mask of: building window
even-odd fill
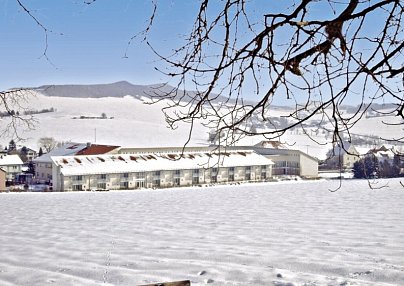
[[[73,179],[75,181],[82,181],[82,176],[80,175],[76,176],[74,176]],[[42,177],[44,177],[44,175],[42,172]]]
[[[154,177],[160,177],[161,172],[159,171],[154,171],[153,174]]]
[[[232,182],[233,180],[234,182],[234,174],[229,174],[228,179],[228,181]]]
[[[211,178],[211,182],[216,183],[217,181],[217,175],[212,175]]]
[[[145,177],[145,172],[138,172],[140,173],[136,173],[136,178],[139,179],[144,179]]]
[[[98,178],[98,179],[103,180],[105,180],[107,178],[106,174],[100,174]]]
[[[246,168],[245,166],[245,171],[246,173],[250,173],[251,171],[251,166],[247,166]]]
[[[174,174],[175,177],[179,177],[181,174],[181,170],[176,170],[175,169]]]
[[[261,179],[264,180],[267,178],[267,166],[263,165],[265,166],[261,166]]]
[[[106,188],[106,183],[97,183],[97,189],[101,190],[105,190]]]
[[[192,179],[192,183],[195,184],[199,184],[199,177],[193,177]]]
[[[123,189],[128,189],[129,188],[129,184],[126,180],[125,182],[120,182],[120,188]]]
[[[121,176],[124,178],[129,178],[129,174],[127,173],[123,173]]]
[[[235,168],[233,167],[229,167],[229,174],[234,174]]]
[[[137,181],[135,184],[136,188],[144,188],[144,181]]]
[[[180,186],[180,178],[174,178],[174,186]]]
[[[195,176],[199,176],[199,169],[195,169],[194,168],[193,173],[194,178]]]
[[[74,191],[82,191],[82,185],[72,185],[73,192]]]
[[[160,187],[160,179],[154,179],[153,182],[153,187]]]
[[[245,180],[247,181],[251,180],[251,173],[246,173],[245,176]]]

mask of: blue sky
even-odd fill
[[[45,35],[42,29],[20,8],[15,0],[0,0],[0,60],[1,64],[0,73],[1,80],[0,85],[1,90],[19,86],[38,86],[44,84],[66,84],[107,83],[122,80],[127,80],[133,83],[141,84],[154,83],[164,81],[164,77],[153,69],[157,59],[142,41],[134,41],[127,51],[128,59],[124,57],[130,38],[146,27],[147,21],[152,12],[151,0],[123,1],[99,0],[91,5],[85,5],[84,1],[60,0],[22,1],[32,13],[49,30],[47,54],[50,62],[42,55],[46,46]],[[159,49],[164,51],[177,39],[179,34],[184,34],[190,27],[194,13],[187,13],[196,7],[197,1],[185,1],[180,5],[170,1],[161,1],[159,7],[157,21],[152,35],[152,39]],[[173,12],[178,16],[173,18]]]
[[[17,0],[0,0],[0,91],[15,87],[32,87],[48,84],[83,84],[108,83],[125,80],[135,84],[148,84],[166,82],[167,78],[155,70],[155,66],[161,67],[161,63],[147,46],[139,40],[135,41],[128,47],[128,40],[146,27],[153,8],[151,0],[98,0],[89,6],[82,0],[20,0],[49,31],[47,53],[49,60],[42,56],[46,47],[44,31],[18,5]],[[185,36],[191,29],[200,1],[186,0],[159,0],[157,13],[150,40],[156,49],[166,55],[173,49],[178,48]],[[270,11],[274,12],[282,9],[281,5],[289,7],[291,0],[277,1],[255,0],[248,3],[250,9],[258,12],[251,15],[257,15],[256,21],[260,21],[263,14]],[[309,11],[317,18],[325,18],[334,17],[329,6],[325,0],[315,4],[314,10]],[[346,4],[338,2],[337,7],[344,8]],[[126,51],[128,58],[124,58]]]

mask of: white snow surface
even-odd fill
[[[157,190],[102,192],[43,193],[0,193],[0,285],[130,285],[190,279],[193,285],[275,285],[279,286],[356,285],[404,285],[404,189],[398,180],[379,180],[378,185],[385,188],[370,189],[367,181],[356,180],[342,181],[342,186],[337,192],[330,192],[338,187],[340,181],[287,182]]]

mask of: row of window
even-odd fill
[[[295,168],[299,168],[300,166],[299,162],[283,161],[277,161],[279,162],[275,162],[275,166],[274,166],[275,168],[288,167]]]
[[[200,169],[193,169],[192,174],[193,179],[193,183],[198,184],[199,182]],[[217,182],[217,178],[218,168],[212,168],[211,173],[211,179],[213,182]],[[181,170],[175,170],[173,174],[174,174],[174,182],[179,185],[179,178],[181,175]],[[235,167],[228,167],[229,180],[234,181],[234,175]],[[250,181],[251,175],[251,166],[247,166],[245,169],[246,179]],[[160,180],[161,171],[155,171],[151,174],[153,174],[153,178],[156,182]],[[135,176],[137,180],[145,178],[145,172],[137,172]],[[99,180],[107,180],[107,174],[100,174],[95,177]],[[83,180],[83,175],[78,175],[73,177],[73,181],[79,182]],[[266,176],[266,166],[261,166],[261,177]],[[129,179],[129,173],[124,173],[119,176],[124,179]],[[102,181],[100,184],[104,184]]]

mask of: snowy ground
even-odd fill
[[[342,188],[336,192],[329,192],[338,186],[339,180],[332,181],[275,183],[146,191],[54,193],[0,193],[0,285],[136,285],[146,283],[190,279],[193,285],[285,285],[404,285],[404,189],[397,180],[381,181],[379,185],[389,184],[383,189],[370,189],[366,181],[349,180],[343,182]]]

